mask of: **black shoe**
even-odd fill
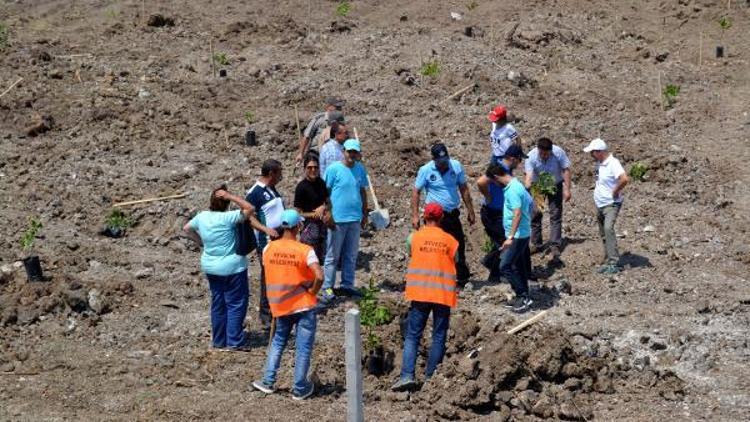
[[[528,311],[533,302],[527,295],[517,295],[511,300],[505,303],[505,307],[512,310],[514,312],[518,313],[522,313]]]

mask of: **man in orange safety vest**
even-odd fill
[[[404,391],[416,388],[415,368],[419,344],[431,311],[433,316],[432,343],[429,354],[425,374],[427,380],[432,376],[437,366],[443,360],[451,309],[457,302],[456,265],[456,254],[459,242],[452,236],[440,228],[440,222],[443,216],[443,209],[438,203],[427,203],[423,212],[424,226],[412,235],[410,248],[411,258],[406,276],[405,297],[412,302],[408,314],[401,373],[399,381],[391,388],[395,391]]]
[[[314,384],[307,379],[317,323],[317,317],[314,309],[317,303],[316,295],[322,286],[323,272],[313,248],[297,240],[303,219],[295,209],[289,209],[282,212],[281,218],[280,239],[271,241],[262,253],[266,279],[266,291],[271,312],[276,322],[276,328],[270,347],[263,379],[252,382],[252,387],[267,394],[274,393],[274,385],[281,358],[292,330],[296,326],[294,381],[291,397],[296,400],[304,400],[314,393]]]

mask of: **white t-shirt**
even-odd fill
[[[618,183],[618,179],[625,171],[620,162],[610,154],[603,162],[597,164],[595,170],[597,177],[594,192],[594,200],[597,208],[605,207],[614,203],[622,203],[623,199],[622,193],[617,198],[613,198],[612,192]]]
[[[518,134],[514,127],[509,122],[502,126],[499,126],[493,122],[490,137],[492,152],[495,157],[503,157],[508,147],[513,144],[518,135]]]

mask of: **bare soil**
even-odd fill
[[[355,303],[345,302],[321,316],[312,371],[319,393],[302,404],[289,400],[292,354],[285,355],[277,394],[267,397],[246,387],[261,374],[266,348],[253,307],[246,322],[256,348],[244,354],[209,351],[208,288],[199,270],[199,250],[178,234],[184,222],[207,205],[210,189],[223,180],[237,193],[252,185],[262,160],[273,156],[288,165],[280,190],[289,202],[297,179],[290,171],[297,144],[295,106],[304,122],[330,94],[347,98],[346,114],[363,139],[364,158],[383,206],[390,210],[393,222],[387,231],[365,233],[361,243],[357,284],[375,280],[395,319],[379,330],[387,356],[384,375],[365,375],[365,401],[367,420],[532,420],[541,419],[632,420],[750,420],[750,302],[748,229],[750,225],[750,115],[750,9],[747,3],[706,0],[518,2],[505,1],[443,2],[353,1],[348,16],[336,15],[336,1],[242,1],[102,2],[5,1],[0,9],[0,20],[8,29],[6,46],[0,45],[0,93],[22,76],[23,80],[0,98],[0,420],[343,420],[346,410],[342,314]],[[467,169],[473,186],[489,155],[487,113],[495,103],[507,103],[527,149],[544,134],[567,150],[573,162],[573,200],[565,207],[563,268],[550,267],[548,255],[533,256],[542,278],[533,287],[536,310],[550,309],[543,322],[511,337],[504,331],[523,320],[500,306],[510,289],[483,282],[487,275],[479,263],[484,236],[480,226],[467,227],[473,281],[463,290],[451,324],[446,360],[434,377],[415,393],[390,393],[400,368],[402,323],[407,307],[401,292],[407,257],[403,242],[409,231],[408,194],[418,167],[429,159],[427,145],[440,138]],[[608,278],[593,273],[602,255],[592,200],[593,162],[580,149],[597,135],[607,140],[627,169],[638,161],[649,165],[646,181],[629,184],[617,227],[625,272]],[[113,202],[180,193],[187,198],[127,208],[135,225],[119,240],[99,234]],[[45,226],[34,244],[49,281],[29,284],[19,261],[23,255],[19,241],[29,216],[38,216]],[[210,50],[227,55],[226,78],[212,77]],[[252,111],[258,146],[244,146],[245,114]],[[659,92],[669,83],[681,88],[671,107]],[[438,61],[439,74],[420,76],[421,63]],[[252,304],[257,302],[257,261],[251,260]],[[449,101],[446,97],[473,82],[476,87]],[[733,26],[722,33],[718,20],[729,15]],[[717,60],[713,50],[721,43],[726,55]]]

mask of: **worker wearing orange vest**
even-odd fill
[[[253,387],[267,394],[274,393],[274,385],[281,358],[292,330],[296,326],[296,343],[293,393],[293,399],[302,400],[312,396],[315,385],[307,379],[317,323],[317,317],[314,309],[317,303],[316,295],[322,286],[323,272],[313,248],[297,240],[303,219],[295,209],[284,210],[281,216],[281,238],[270,242],[263,252],[263,261],[267,287],[266,291],[272,315],[275,319],[276,327],[270,347],[263,379],[252,383]]]
[[[430,203],[425,206],[423,216],[425,225],[411,236],[411,258],[407,272],[405,294],[407,299],[412,301],[408,315],[400,380],[391,388],[395,391],[404,391],[416,388],[415,368],[419,344],[431,311],[433,315],[433,324],[432,341],[425,373],[426,379],[430,378],[445,355],[445,345],[449,323],[451,308],[456,306],[457,300],[456,267],[456,254],[459,242],[452,236],[440,228],[440,222],[443,216],[443,209],[438,203]]]

